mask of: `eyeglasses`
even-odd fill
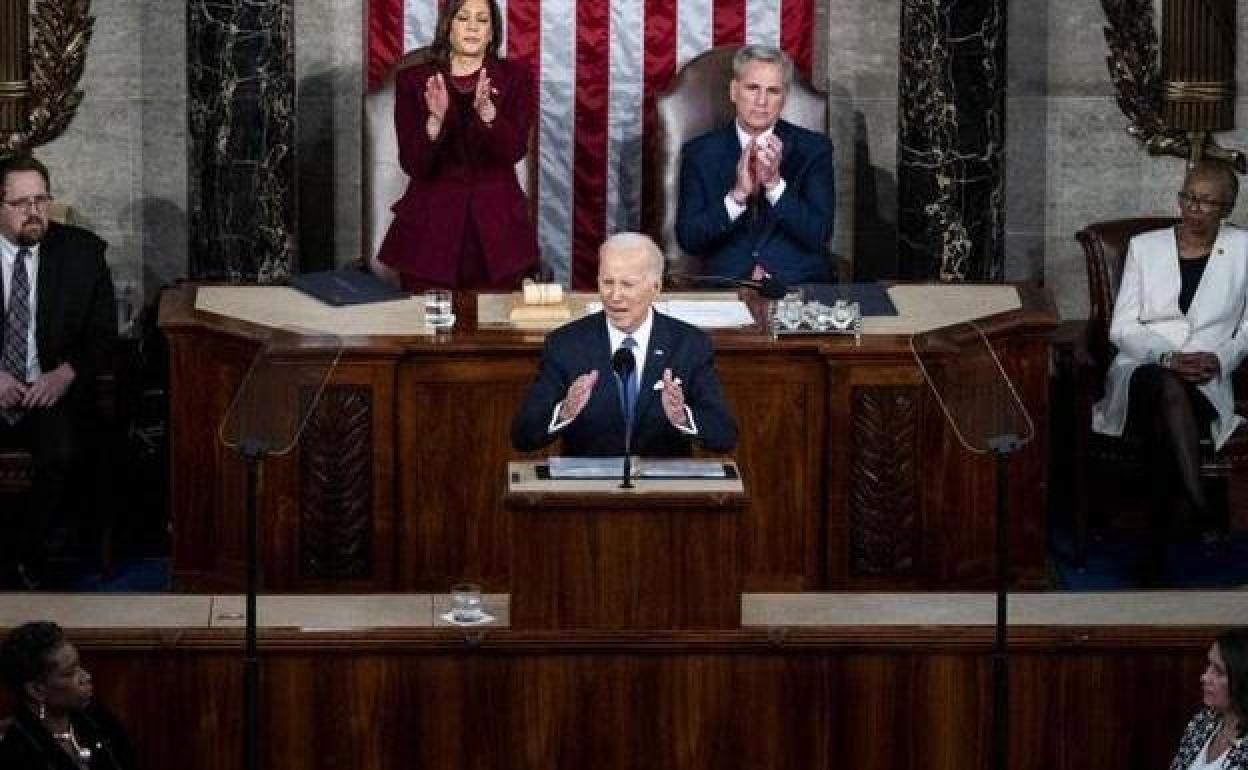
[[[1,201],[3,204],[28,213],[34,209],[45,210],[53,200],[53,196],[44,194],[46,195],[37,195],[19,199]]]
[[[1177,197],[1179,202],[1182,207],[1189,208],[1199,211],[1206,212],[1214,211],[1221,207],[1230,205],[1230,202],[1211,198],[1196,196],[1186,192],[1178,192]]]

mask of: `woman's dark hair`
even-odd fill
[[[449,65],[451,51],[450,38],[450,29],[452,21],[467,0],[448,0],[438,18],[434,40],[431,46],[432,57],[441,65]],[[486,0],[490,12],[491,24],[491,38],[486,47],[486,58],[497,58],[504,31],[505,21],[501,16],[496,0]]]
[[[1217,637],[1216,644],[1227,671],[1230,706],[1240,720],[1238,733],[1241,738],[1248,734],[1248,629],[1233,629],[1224,632]]]
[[[66,642],[65,632],[58,624],[48,621],[37,621],[24,624],[12,630],[0,645],[0,672],[9,686],[20,695],[27,683],[45,678],[51,671],[50,655]]]

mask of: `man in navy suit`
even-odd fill
[[[626,415],[632,415],[632,453],[650,456],[688,456],[695,441],[711,451],[727,452],[735,446],[737,431],[715,371],[710,337],[697,328],[654,311],[652,306],[660,290],[665,259],[651,238],[634,232],[614,235],[600,247],[598,284],[603,310],[564,325],[547,336],[537,376],[512,424],[512,444],[521,452],[539,449],[562,437],[564,454],[576,456],[623,456]],[[611,362],[621,348],[629,349],[636,360],[635,380],[626,372],[617,373]]]
[[[832,142],[825,136],[779,120],[794,72],[792,62],[781,49],[751,44],[740,49],[734,57],[730,96],[736,110],[735,121],[688,142],[682,149],[681,179],[675,233],[682,250],[702,258],[701,273],[722,277],[760,279],[770,274],[786,284],[832,280],[827,242],[832,232],[834,213],[834,171]]]
[[[88,231],[48,221],[50,200],[48,170],[34,157],[19,156],[0,162],[0,263],[2,282],[0,325],[0,446],[26,447],[32,455],[34,488],[29,512],[20,519],[3,521],[5,546],[19,562],[8,567],[7,580],[19,587],[37,587],[45,558],[49,522],[64,518],[63,506],[74,481],[72,473],[82,451],[83,420],[91,400],[88,394],[96,373],[109,363],[117,329],[113,284],[104,256],[106,244]]]

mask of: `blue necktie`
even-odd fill
[[[632,336],[626,336],[622,342],[621,347],[629,350],[634,356],[635,364],[626,377],[624,384],[624,396],[625,418],[631,424],[634,417],[639,389],[639,370],[642,363],[636,359],[637,342]]]
[[[30,323],[30,287],[27,264],[29,250],[24,248],[18,251],[13,269],[8,300],[5,310],[3,330],[3,346],[0,350],[0,366],[21,383],[27,383],[28,338]],[[10,424],[15,424],[23,413],[20,409],[0,410],[0,416]]]

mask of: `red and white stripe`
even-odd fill
[[[597,245],[611,232],[640,229],[653,215],[642,195],[643,181],[650,170],[654,132],[653,98],[687,60],[712,46],[756,42],[781,46],[793,57],[799,69],[809,76],[813,49],[814,0],[615,0],[596,2],[569,0],[506,0],[499,5],[508,25],[504,38],[506,55],[530,63],[540,83],[538,129],[538,234],[543,257],[562,283],[584,289],[595,285]],[[376,83],[403,52],[427,44],[433,38],[439,0],[369,0],[366,47],[370,81]]]

